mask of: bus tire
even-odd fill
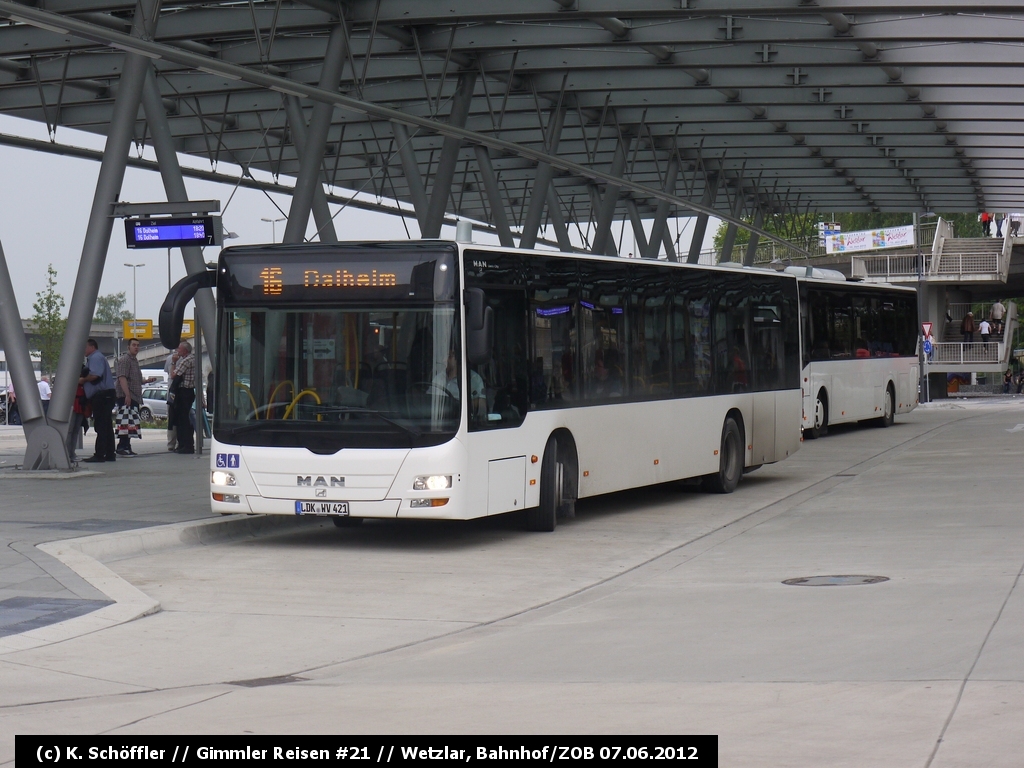
[[[806,436],[811,439],[815,439],[827,435],[828,431],[828,399],[824,389],[818,391],[815,402],[815,407],[813,415],[813,425],[805,431]]]
[[[720,466],[718,472],[704,477],[703,484],[706,490],[715,493],[732,493],[736,488],[743,473],[744,454],[742,433],[735,419],[729,415],[725,421],[722,432],[721,445],[719,454]]]
[[[332,516],[332,521],[335,527],[342,528],[348,528],[358,526],[362,524],[365,518],[357,518],[346,516]]]
[[[892,382],[887,385],[884,396],[883,415],[877,421],[878,426],[885,428],[892,426],[894,422],[895,410],[895,397]]]
[[[552,435],[547,442],[542,461],[540,483],[540,502],[538,506],[526,511],[526,528],[531,531],[544,532],[554,532],[559,516],[567,517],[569,512],[574,513],[574,502],[567,502],[571,510],[566,510],[565,478],[567,469],[565,458],[556,437]]]

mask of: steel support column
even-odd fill
[[[554,184],[548,183],[547,208],[560,250],[563,252],[572,252],[573,248],[569,237],[566,223],[560,207],[561,203],[556,190]]]
[[[138,118],[142,93],[151,61],[143,55],[127,53],[124,58],[89,219],[68,316],[67,329],[62,346],[47,420],[62,436],[66,434],[87,340],[93,316],[114,221],[111,217],[112,208],[120,192],[134,135],[135,123]],[[136,38],[151,37],[155,29],[159,0],[142,0],[134,15],[131,36]],[[42,463],[45,457],[29,441],[25,465],[43,468],[67,465],[66,447],[49,446],[49,464]]]
[[[445,137],[433,181],[423,236],[427,238],[435,238],[439,237],[463,140],[452,137]],[[476,82],[476,71],[471,71],[460,74],[457,91],[453,100],[452,108],[448,123],[459,128],[465,127],[472,101]]]
[[[553,178],[553,169],[549,163],[540,162],[537,166],[534,184],[526,215],[523,221],[523,227],[519,247],[526,249],[531,249],[535,246],[543,215],[544,206],[547,200],[549,187]],[[547,150],[550,154],[556,154],[565,117],[566,110],[564,106],[554,112],[550,124],[546,142]]]
[[[608,253],[611,229],[620,192],[620,187],[609,184],[601,201],[597,217],[597,224],[592,249],[594,253]],[[625,169],[630,140],[620,136],[618,140],[609,172],[612,176],[621,177]],[[617,249],[614,253],[608,255],[617,255]]]
[[[694,230],[691,240],[687,260],[688,264],[697,264],[699,259],[709,219],[708,214],[697,214]],[[706,207],[713,207],[717,195],[721,173],[715,172],[708,178],[701,203]]]
[[[147,71],[142,97],[143,106],[166,195],[169,202],[188,202],[188,196],[176,153],[176,149],[154,71],[150,65]],[[211,364],[215,365],[216,305],[212,289],[202,289],[196,294],[195,301],[201,329],[210,355]],[[207,270],[202,249],[195,247],[181,247],[182,258],[188,274],[196,274]]]
[[[23,469],[69,469],[70,465],[60,431],[47,423],[33,371],[28,345],[3,249],[0,243],[0,336],[15,389],[24,432],[28,443]]]
[[[635,201],[631,198],[626,198],[625,203],[632,227],[636,243],[634,256],[641,257],[647,252],[648,247],[646,233]]]
[[[411,201],[414,207],[421,234],[425,231],[429,204],[425,191],[414,149],[406,126],[398,122],[392,122],[392,128],[397,145],[402,168],[409,190]]]
[[[663,200],[659,200],[654,219],[651,234],[646,251],[643,255],[647,258],[657,259],[660,251],[661,246],[667,232],[666,226],[668,213],[670,209],[670,202]],[[668,162],[663,190],[668,194],[675,195],[675,189],[680,167],[678,158],[674,153]],[[674,253],[669,255],[670,260],[675,261]]]
[[[674,241],[668,228],[667,226],[663,228],[662,240],[666,251],[667,259],[672,262],[677,262],[677,256],[674,245]]]
[[[751,266],[753,265],[759,240],[759,235],[752,231],[750,235],[750,239],[748,243],[745,255],[742,262],[744,266]],[[758,207],[753,224],[754,228],[761,228],[763,223],[763,211]]]
[[[312,212],[320,241],[334,243],[338,241],[334,224],[326,196],[322,184],[316,183],[313,188]],[[303,155],[307,142],[307,128],[302,108],[298,97],[291,95],[286,95],[284,99],[293,141],[298,157]]]
[[[477,144],[474,149],[481,176],[487,197],[490,204],[491,214],[501,245],[505,247],[515,247],[504,203],[487,149]]]
[[[300,167],[297,177],[282,242],[288,244],[303,243],[313,202],[315,185],[321,185],[320,174],[328,136],[334,112],[334,105],[316,102],[307,132],[305,149],[300,156]],[[346,54],[346,38],[343,24],[338,24],[332,31],[329,37],[318,88],[337,93]]]

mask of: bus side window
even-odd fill
[[[672,340],[671,353],[673,391],[676,396],[693,396],[709,394],[711,379],[711,302],[709,296],[709,281],[705,275],[681,272],[674,275],[674,283],[671,336]]]
[[[529,409],[558,408],[573,402],[578,397],[578,358],[576,320],[577,270],[575,262],[561,259],[546,259],[533,265],[528,275],[529,387]]]
[[[750,284],[747,276],[739,276],[724,282],[719,292],[713,317],[715,393],[722,394],[747,391],[751,389],[748,316],[750,305]]]
[[[629,307],[631,366],[630,372],[631,388],[635,396],[642,399],[654,399],[671,396],[670,342],[669,314],[671,294],[671,275],[660,270],[633,269],[634,289],[631,293]]]
[[[579,311],[580,315],[580,357],[584,396],[595,401],[628,397],[629,389],[625,374],[630,365],[626,326],[626,304],[628,272],[624,266],[600,264],[587,264],[581,268]]]

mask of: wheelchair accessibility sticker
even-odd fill
[[[240,465],[239,461],[240,455],[238,454],[232,454],[218,453],[216,456],[216,468],[238,468]]]

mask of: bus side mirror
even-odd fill
[[[175,284],[167,295],[159,313],[159,324],[160,340],[165,348],[174,349],[180,344],[181,334],[184,318],[184,313],[188,303],[193,299],[200,288],[215,288],[217,275],[216,271],[206,271],[187,276]]]
[[[483,290],[478,288],[470,288],[465,291],[466,318],[467,360],[470,366],[483,364],[490,359],[493,345],[494,328],[493,309],[486,305],[486,299]]]

